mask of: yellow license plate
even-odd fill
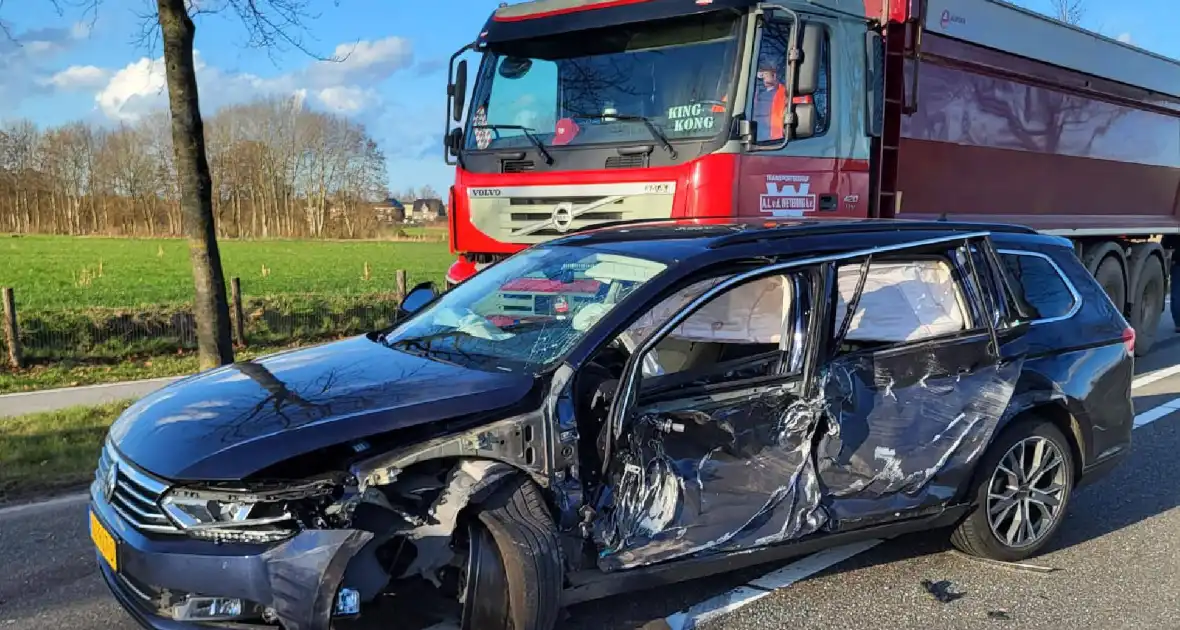
[[[117,544],[114,538],[106,529],[98,519],[93,512],[90,512],[90,532],[91,538],[98,551],[100,556],[110,565],[113,570],[118,570],[117,549]]]

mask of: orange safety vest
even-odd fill
[[[768,137],[769,140],[781,140],[784,135],[784,119],[786,111],[786,92],[785,85],[780,83],[775,91],[771,105],[771,126]]]

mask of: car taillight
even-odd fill
[[[1133,354],[1135,349],[1136,333],[1134,329],[1128,326],[1122,333],[1122,340],[1127,351],[1129,353]]]

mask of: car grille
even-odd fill
[[[156,534],[181,534],[180,530],[174,526],[158,506],[158,499],[168,487],[166,483],[139,470],[118,455],[114,448],[108,444],[101,454],[96,475],[98,495],[106,499],[117,513],[126,521],[140,531]],[[108,476],[111,466],[117,466],[116,477],[113,492],[108,494],[106,490]]]

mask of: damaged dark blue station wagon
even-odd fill
[[[793,556],[851,541],[946,527],[956,547],[978,556],[1011,561],[1037,553],[1061,524],[1074,488],[1110,470],[1130,448],[1133,333],[1063,240],[1008,226],[861,221],[837,222],[618,225],[550,240],[493,266],[441,296],[421,284],[402,303],[406,319],[389,330],[220,368],[180,381],[132,405],[110,430],[92,489],[91,528],[103,577],[124,608],[146,628],[277,626],[294,630],[346,628],[362,615],[395,625],[414,615],[453,620],[470,629],[550,630],[564,605]]]

